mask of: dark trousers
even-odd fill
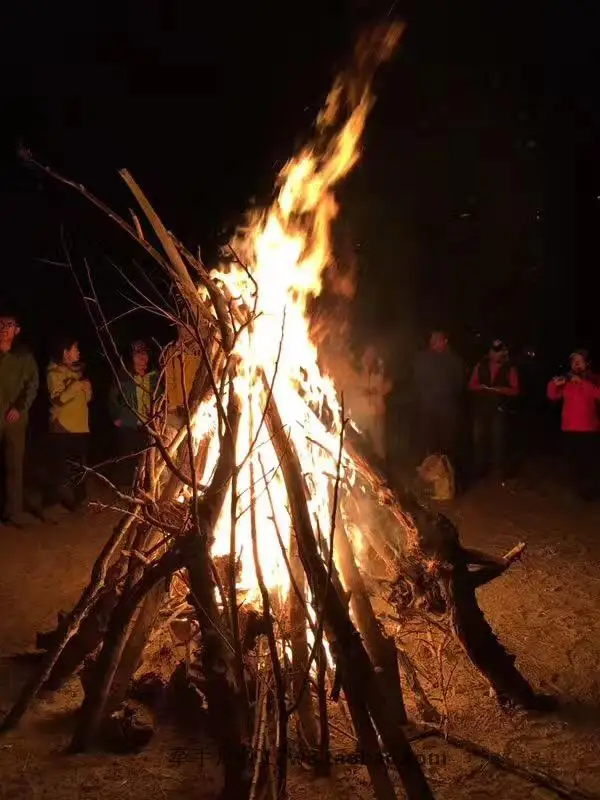
[[[20,420],[12,425],[4,424],[0,427],[0,449],[2,476],[2,516],[6,519],[14,518],[23,512],[23,471],[26,442],[27,425],[25,420]]]
[[[77,433],[61,432],[49,434],[50,454],[50,462],[52,466],[52,472],[46,493],[45,504],[62,503],[68,507],[75,507],[84,502],[86,497],[85,480],[85,470],[81,468],[87,463],[89,433]]]
[[[117,429],[117,441],[116,445],[117,457],[114,473],[114,479],[117,486],[123,489],[128,489],[133,485],[140,460],[140,455],[149,445],[148,436],[144,428],[129,428],[124,426]]]
[[[573,488],[582,499],[594,499],[598,496],[600,488],[598,458],[600,454],[600,433],[563,432],[563,450]]]
[[[473,436],[475,471],[477,476],[482,476],[491,468],[503,475],[506,471],[507,465],[507,447],[508,425],[507,414],[505,410],[498,408],[491,410],[476,411],[474,417]]]
[[[433,409],[423,408],[421,421],[423,441],[427,455],[438,454],[446,455],[451,461],[455,461],[459,435],[459,426],[460,420],[458,410],[452,409]]]
[[[436,454],[444,455],[449,459],[454,471],[455,485],[457,493],[463,490],[465,484],[464,463],[464,456],[461,445],[461,417],[459,409],[455,407],[440,409],[423,408],[421,414],[421,435],[425,456]]]

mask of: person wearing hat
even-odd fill
[[[599,493],[598,466],[600,422],[597,403],[600,399],[600,380],[590,370],[589,356],[587,350],[577,350],[570,355],[570,368],[567,374],[553,378],[548,384],[547,393],[549,400],[562,403],[561,427],[563,438],[565,458],[569,468],[574,489],[583,500],[595,499]]]
[[[109,404],[111,417],[117,433],[117,482],[121,489],[126,490],[130,488],[134,480],[139,455],[148,447],[148,436],[144,426],[152,417],[157,398],[158,373],[150,368],[150,349],[144,341],[134,341],[129,350],[129,362],[111,389]]]
[[[497,339],[493,342],[487,355],[475,366],[469,382],[469,389],[473,397],[474,415],[473,431],[475,454],[475,466],[477,475],[482,476],[490,465],[503,479],[506,474],[507,439],[508,433],[507,413],[511,399],[519,395],[519,376],[516,368],[510,361],[508,348],[502,340]]]

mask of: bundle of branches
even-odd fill
[[[377,798],[397,797],[387,764],[396,766],[407,796],[421,799],[433,796],[402,728],[406,720],[395,644],[374,612],[366,582],[375,563],[382,567],[399,613],[448,614],[464,650],[502,697],[532,705],[536,697],[492,633],[475,600],[475,587],[506,569],[513,556],[499,561],[463,549],[450,522],[419,505],[409,494],[392,491],[367,454],[361,437],[348,420],[331,376],[323,375],[309,333],[306,304],[320,292],[322,275],[331,265],[330,228],[337,210],[332,188],[352,168],[372,98],[368,87],[376,66],[391,56],[402,29],[391,24],[360,41],[352,69],[337,80],[317,124],[317,140],[282,169],[277,199],[270,210],[252,215],[228,248],[228,261],[212,272],[169,233],[138,185],[125,169],[120,174],[137,201],[158,244],[153,245],[136,217],[131,225],[80,186],[24,155],[28,162],[85,195],[153,256],[173,286],[173,303],[143,293],[145,307],[173,321],[181,332],[181,346],[172,351],[185,391],[178,418],[169,417],[169,397],[142,421],[149,437],[132,494],[116,493],[123,514],[94,566],[90,581],[76,606],[41,643],[47,651],[41,668],[3,722],[3,731],[14,727],[42,688],[57,689],[78,670],[86,693],[73,738],[73,750],[82,751],[101,742],[107,723],[121,712],[151,633],[166,620],[187,648],[187,672],[203,695],[224,765],[224,797],[285,796],[290,721],[294,719],[302,747],[314,755],[321,771],[328,769],[330,728],[327,695],[345,703]],[[120,375],[109,320],[96,318],[101,344]],[[191,385],[186,385],[185,352],[192,346],[201,361]]]

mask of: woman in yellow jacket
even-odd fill
[[[90,381],[84,378],[77,341],[71,338],[64,338],[57,342],[52,359],[47,370],[47,383],[50,400],[50,423],[49,427],[54,465],[53,485],[51,501],[58,502],[73,511],[85,500],[85,475],[80,466],[86,462],[89,433],[89,421],[88,406],[92,397],[92,389]]]

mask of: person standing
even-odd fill
[[[475,366],[469,382],[469,388],[474,400],[474,420],[473,433],[475,453],[475,465],[477,476],[481,477],[490,466],[504,481],[507,471],[508,417],[511,399],[519,396],[519,378],[517,369],[510,361],[508,347],[500,340],[494,340],[486,357]]]
[[[29,350],[14,342],[20,332],[18,318],[12,313],[0,312],[0,446],[4,469],[2,518],[7,522],[17,527],[22,527],[26,522],[23,513],[23,471],[29,410],[39,390],[39,375],[36,362]]]
[[[51,451],[54,464],[53,480],[46,499],[47,503],[57,502],[74,512],[86,500],[85,477],[80,468],[87,460],[89,433],[89,404],[92,398],[92,388],[90,380],[84,378],[78,343],[71,337],[63,337],[56,342],[52,358],[47,369],[47,383],[50,401],[50,417],[49,428],[51,443]]]
[[[172,431],[179,431],[185,424],[185,403],[189,400],[196,380],[204,374],[202,370],[202,356],[200,347],[189,331],[182,325],[178,332],[178,339],[166,347],[163,358],[165,379],[167,424]]]
[[[202,384],[207,375],[203,360],[201,347],[188,327],[181,325],[178,329],[178,339],[166,347],[161,360],[161,365],[164,371],[165,402],[166,420],[165,433],[169,442],[174,441],[186,425],[186,403],[191,403],[197,390]],[[178,448],[175,461],[187,475],[192,473],[187,443]],[[204,341],[209,355],[214,347],[207,335]]]
[[[590,370],[589,357],[586,350],[578,350],[570,355],[570,371],[565,375],[553,378],[546,387],[549,400],[562,403],[561,427],[563,439],[564,456],[569,468],[573,486],[578,495],[585,500],[592,500],[598,497],[600,487],[598,478],[599,470],[598,464],[600,433],[600,422],[597,404],[600,400],[600,387],[598,379]]]
[[[431,333],[428,349],[421,352],[415,361],[414,376],[419,406],[419,414],[425,455],[441,454],[447,456],[452,464],[456,468],[461,417],[461,409],[465,385],[465,370],[463,362],[450,347],[448,337],[445,332],[437,330]]]
[[[127,370],[112,387],[110,397],[110,414],[117,432],[118,484],[125,491],[130,489],[134,481],[139,456],[149,445],[148,435],[144,426],[151,418],[155,404],[158,384],[158,373],[150,368],[150,350],[144,341],[136,341],[130,347],[130,362]]]
[[[375,347],[371,345],[364,350],[361,360],[360,370],[357,374],[356,386],[350,392],[351,401],[349,411],[352,418],[356,423],[367,440],[375,456],[384,464],[387,458],[386,437],[386,399],[392,388],[391,381],[386,378],[383,360],[378,355]]]

